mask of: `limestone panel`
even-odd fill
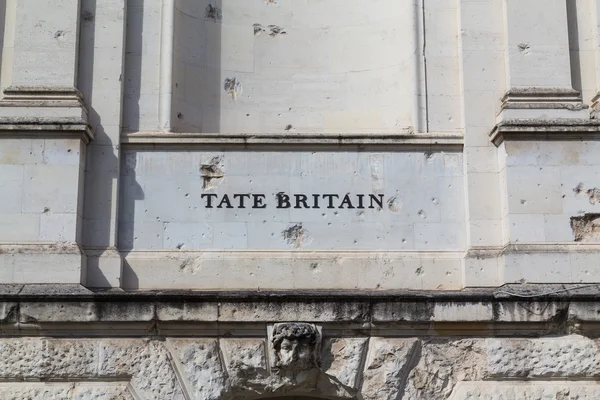
[[[121,250],[269,249],[274,250],[310,249],[315,250],[445,250],[462,249],[465,244],[464,214],[462,204],[462,180],[460,168],[454,168],[451,159],[461,163],[461,155],[453,153],[428,154],[407,152],[390,153],[344,152],[262,152],[142,151],[129,150],[124,155],[119,236]]]
[[[45,400],[134,400],[134,398],[125,384],[105,383],[98,382],[93,384],[83,383],[0,383],[0,397],[4,400],[22,400],[26,399]]]
[[[408,374],[411,368],[412,359],[420,344],[417,340],[411,339],[393,339],[371,338],[369,345],[369,353],[365,365],[362,388],[364,398],[371,400],[390,400],[398,398],[401,394],[404,388]]]
[[[180,365],[181,373],[191,392],[191,396],[196,399],[215,400],[221,399],[227,388],[226,375],[219,353],[219,346],[217,340],[183,340],[174,339],[168,342],[176,362]]]
[[[485,348],[480,341],[473,339],[449,341],[444,340],[425,342],[422,346],[414,367],[409,373],[404,394],[406,398],[417,399],[438,400],[447,399],[458,381],[478,380],[484,376],[486,359]]]
[[[259,391],[263,385],[264,380],[268,378],[265,344],[264,340],[260,339],[220,339],[220,345],[221,351],[225,360],[225,365],[228,375],[231,387],[236,391],[242,392],[247,391]]]
[[[596,341],[583,337],[574,336],[567,338],[553,338],[533,340],[523,339],[506,340],[498,339],[491,339],[487,340],[488,368],[490,376],[506,376],[527,378],[576,377],[596,377],[600,375],[600,359],[598,355],[598,345]]]
[[[600,386],[594,383],[574,382],[464,382],[459,383],[453,393],[448,400],[527,400],[550,399],[579,400],[591,400],[600,397]]]
[[[136,392],[145,399],[163,399],[184,400],[185,396],[170,361],[168,352],[162,342],[138,340],[109,340],[100,342],[99,355],[99,375],[106,377],[117,377],[130,376],[132,386]]]
[[[323,357],[321,366],[324,372],[333,376],[343,384],[349,387],[356,388],[362,373],[360,369],[366,353],[367,340],[361,338],[357,339],[349,338],[333,338],[323,340]]]

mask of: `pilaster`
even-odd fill
[[[515,118],[522,119],[543,118],[547,119],[568,118],[587,118],[588,114],[579,92],[573,89],[570,56],[566,0],[552,0],[544,1],[542,6],[538,0],[503,0],[505,33],[506,92],[502,100],[502,110],[498,117],[498,123]]]
[[[590,155],[597,150],[596,140],[600,132],[600,120],[596,120],[571,82],[577,81],[578,70],[572,70],[571,56],[574,46],[580,46],[572,35],[578,35],[575,25],[580,17],[572,7],[567,7],[567,0],[549,0],[542,3],[534,0],[504,0],[506,89],[496,123],[489,137],[498,148],[502,215],[503,249],[500,259],[502,282],[552,283],[569,281],[586,283],[598,279],[589,273],[589,262],[583,253],[598,255],[599,248],[597,238],[590,234],[582,235],[572,221],[580,219],[587,220],[596,213],[594,199],[586,199],[582,186],[596,187],[597,183],[594,174],[598,167],[597,158]],[[571,38],[568,30],[571,22]],[[585,242],[586,248],[577,242]]]
[[[600,111],[600,0],[593,0],[591,3],[593,31],[593,44],[592,46],[594,55],[595,67],[596,88],[597,94],[592,99],[592,112],[591,114],[593,119],[599,119],[598,114]]]
[[[3,271],[0,282],[7,283],[33,282],[42,283],[81,283],[85,278],[85,256],[80,248],[82,230],[84,173],[86,145],[94,136],[87,123],[88,116],[81,94],[76,87],[78,56],[79,18],[79,0],[59,0],[44,4],[34,0],[19,0],[7,15],[15,29],[6,36],[13,39],[6,43],[4,67],[10,70],[2,75],[11,82],[3,82],[4,94],[0,104],[0,175],[10,180],[10,185],[0,185],[0,199],[14,202],[14,207],[5,207],[0,212],[5,223],[0,226],[0,267]]]

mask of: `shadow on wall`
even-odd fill
[[[100,113],[96,110],[94,102],[94,91],[101,92],[107,88],[94,86],[94,81],[103,70],[95,70],[94,66],[96,59],[96,15],[98,11],[97,0],[83,0],[81,4],[81,17],[79,51],[78,79],[77,86],[83,96],[88,112],[88,121],[95,134],[95,140],[87,146],[86,157],[83,208],[82,236],[81,243],[87,248],[93,248],[92,253],[88,253],[87,271],[99,271],[99,256],[106,250],[115,246],[115,233],[111,226],[115,200],[113,196],[119,173],[119,162],[114,149],[118,145],[111,137],[110,132],[106,132]],[[95,273],[95,285],[109,285],[108,280],[101,274]],[[103,76],[99,78],[107,79],[122,80],[117,76]],[[113,127],[112,137],[119,134],[118,127]],[[102,108],[107,104],[99,104],[98,107]]]
[[[118,69],[97,68],[96,39],[97,30],[96,14],[102,10],[97,0],[83,0],[81,4],[81,18],[79,51],[78,80],[77,85],[83,96],[88,112],[89,123],[94,131],[95,140],[87,146],[83,213],[84,217],[81,242],[86,249],[88,256],[87,270],[93,272],[95,286],[110,286],[108,279],[103,275],[99,267],[100,257],[106,250],[113,249],[122,241],[129,238],[119,239],[114,227],[116,202],[115,192],[118,182],[121,167],[119,159],[116,155],[119,150],[118,136],[121,128],[113,121],[103,122],[102,117],[103,113],[111,114],[116,109],[116,104],[110,104],[104,99],[119,95],[113,92],[123,83]],[[143,196],[143,192],[134,175],[124,183],[133,187],[129,191],[131,199],[125,198],[125,210],[135,207],[135,200]],[[141,37],[142,7],[139,14],[135,13],[131,16],[134,26],[141,31],[136,34]],[[141,43],[133,38],[132,43]],[[100,103],[94,105],[95,100]],[[104,96],[108,93],[109,97]]]
[[[570,57],[572,73],[572,84],[574,89],[580,92],[583,90],[582,83],[580,52],[572,49],[579,49],[579,35],[578,10],[576,1],[567,1],[567,14],[569,37]]]
[[[223,14],[222,0],[175,0],[174,21],[172,86],[173,90],[171,123],[173,132],[208,132],[213,133],[221,131],[221,116],[222,96],[228,93],[233,97],[241,91],[241,86],[235,75],[223,76],[221,61],[222,51],[221,43]]]
[[[4,49],[4,35],[5,30],[6,8],[6,0],[0,0],[0,49]],[[2,86],[5,87],[10,82],[3,82]],[[0,61],[0,65],[2,64]]]

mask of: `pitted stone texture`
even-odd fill
[[[72,400],[74,384],[32,384],[10,383],[0,384],[0,399],[5,400]],[[82,398],[78,400],[86,400],[88,399]]]
[[[131,384],[134,390],[145,400],[160,400],[164,399],[185,400],[183,392],[171,364],[167,350],[162,342],[139,340],[112,340],[100,342],[99,371],[101,377],[131,377]]]
[[[362,390],[364,399],[369,400],[395,400],[399,398],[403,389],[405,381],[411,366],[411,360],[418,349],[420,342],[415,339],[394,339],[372,338],[370,344],[369,352],[365,367]]]
[[[486,363],[485,350],[482,340],[465,339],[457,341],[443,341],[423,344],[420,353],[417,364],[409,375],[404,398],[414,400],[438,400],[447,399],[458,381],[481,380]]]
[[[554,382],[462,382],[458,384],[449,400],[596,400],[600,398],[600,385],[588,382]]]
[[[98,359],[98,341],[80,340],[65,340],[61,339],[51,340],[35,338],[24,338],[20,339],[5,339],[0,342],[0,379],[24,379],[57,378],[63,379],[96,377],[97,373]]]
[[[44,340],[36,338],[15,338],[13,339],[6,339],[0,340],[0,379],[7,380],[33,378],[46,376],[48,365],[47,361],[43,356],[46,345]]]
[[[227,385],[226,374],[223,368],[219,352],[219,345],[217,340],[177,339],[169,340],[168,344],[177,363],[180,364],[180,374],[188,388],[192,399],[213,400],[220,400],[227,389]]]
[[[85,384],[80,384],[75,387],[73,395],[73,400],[135,400],[126,385],[118,386],[92,386]]]
[[[581,336],[574,335],[569,337],[540,339],[487,339],[488,371],[490,376],[507,377],[596,377],[600,376],[600,358],[598,346],[598,342]]]
[[[362,338],[358,339],[350,338],[333,338],[324,340],[322,346],[322,370],[326,373],[334,377],[340,382],[348,387],[357,388],[357,383],[363,358],[365,354],[365,350],[367,339]]]
[[[134,400],[126,384],[102,383],[96,383],[92,384],[84,383],[8,383],[0,383],[0,399],[5,400]]]
[[[84,377],[95,377],[98,373],[98,340],[66,340],[58,339],[56,340],[48,340],[46,344],[45,361],[46,368],[45,375],[54,378],[61,378],[66,379]]]
[[[220,339],[221,350],[224,357],[229,378],[231,390],[235,392],[248,390],[253,391],[259,391],[264,385],[264,380],[268,378],[265,344],[264,340],[256,339]]]

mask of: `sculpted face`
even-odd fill
[[[313,325],[296,323],[297,324],[280,324],[275,328],[272,341],[275,354],[275,366],[280,369],[306,370],[317,366],[317,355],[318,333]]]
[[[291,340],[286,338],[282,341],[279,354],[279,363],[281,367],[286,367],[302,369],[306,369],[311,368],[314,364],[314,346],[307,343],[303,343],[298,340]]]

